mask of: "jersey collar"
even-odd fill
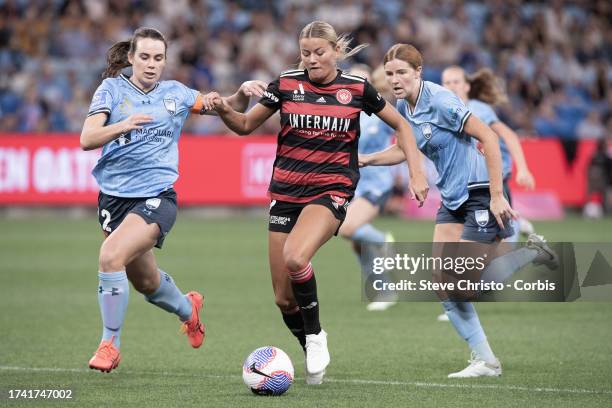
[[[304,69],[304,73],[308,81],[309,82],[315,86],[321,88],[327,87],[334,84],[338,79],[341,76],[342,72],[340,69],[336,69],[336,75],[333,80],[329,81],[331,82],[323,83],[313,82],[308,75],[308,73],[307,69]]]
[[[414,108],[414,110],[411,109],[410,104],[407,100],[406,102],[407,102],[408,113],[412,116],[418,107],[418,104],[423,90],[424,82],[425,81],[421,80],[419,89],[419,93],[418,93]]]
[[[156,83],[154,87],[150,90],[146,92],[144,91],[131,81],[126,75],[122,74],[119,76],[124,80],[135,90],[139,93],[143,95],[145,95],[149,94],[155,90],[159,86],[159,82]]]

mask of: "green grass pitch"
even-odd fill
[[[360,297],[360,272],[347,243],[336,237],[316,255],[313,263],[319,285],[322,324],[328,332],[332,360],[325,383],[318,387],[306,387],[303,374],[303,356],[297,343],[287,331],[274,304],[267,263],[266,221],[264,217],[233,217],[229,219],[204,219],[180,214],[176,226],[157,255],[160,266],[172,274],[182,290],[200,289],[206,296],[204,318],[207,324],[207,341],[200,350],[191,350],[185,337],[178,334],[179,324],[175,317],[145,302],[141,295],[132,290],[122,338],[122,365],[109,375],[87,369],[87,362],[98,343],[101,327],[96,295],[98,250],[102,237],[94,217],[78,220],[57,218],[0,219],[0,406],[86,406],[209,407],[230,406],[269,407],[492,406],[541,407],[612,406],[612,303],[506,303],[477,305],[481,319],[493,348],[503,362],[504,374],[500,379],[448,380],[445,375],[465,367],[469,349],[448,324],[435,321],[442,308],[436,303],[402,303],[383,313],[368,313]],[[287,352],[294,362],[297,380],[283,397],[256,397],[242,384],[241,367],[244,358],[256,347],[274,344]],[[612,241],[612,219],[590,223],[571,217],[564,222],[536,223],[537,229],[553,241]],[[432,223],[382,219],[376,224],[394,232],[398,241],[430,241]],[[8,389],[73,388],[73,402],[19,401],[5,399]]]

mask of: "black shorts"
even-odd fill
[[[350,199],[345,198],[332,195],[324,195],[309,202],[303,203],[295,203],[283,201],[273,200],[270,205],[269,222],[268,231],[275,232],[290,233],[295,225],[299,216],[304,208],[308,205],[314,204],[323,205],[331,211],[335,218],[339,220],[341,225],[345,218]],[[334,234],[337,235],[339,227]]]
[[[463,224],[464,228],[461,237],[463,239],[478,242],[489,243],[494,242],[497,238],[504,239],[510,237],[514,233],[511,220],[504,220],[504,229],[500,228],[495,218],[489,209],[490,203],[490,194],[488,189],[477,189],[469,191],[469,198],[459,207],[455,210],[448,209],[442,203],[437,213],[436,220],[436,224],[454,223]]]
[[[118,227],[126,216],[130,213],[136,214],[143,218],[148,224],[155,223],[160,227],[160,233],[156,245],[157,248],[162,248],[165,237],[168,234],[175,222],[177,213],[177,207],[176,192],[172,189],[160,193],[157,197],[133,198],[119,197],[108,195],[102,192],[99,193],[98,202],[98,216],[100,225],[104,231],[111,233]]]

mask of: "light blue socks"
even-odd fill
[[[385,243],[385,234],[379,230],[375,228],[370,224],[364,224],[355,231],[351,237],[351,240],[364,243]]]
[[[379,256],[382,249],[382,246],[385,242],[385,234],[379,230],[375,228],[370,224],[364,224],[355,230],[354,234],[349,238],[353,241],[361,245],[362,251],[361,255],[356,255],[361,265],[362,274],[367,278],[369,269],[366,265],[371,265],[372,258]],[[375,246],[369,245],[368,248],[370,250],[365,250],[363,244],[375,244]]]
[[[102,341],[109,341],[114,335],[113,345],[118,348],[120,347],[120,335],[126,312],[129,298],[129,284],[125,270],[115,272],[99,272],[98,298],[103,324],[103,328]]]
[[[521,248],[511,251],[492,260],[483,271],[480,280],[486,282],[504,282],[507,280],[517,271],[533,261],[538,254],[538,250],[525,247],[521,247]]]
[[[471,302],[457,302],[445,299],[442,303],[448,317],[458,333],[468,344],[471,350],[476,354],[477,358],[481,359],[488,363],[495,364],[496,359],[491,349],[474,307]]]
[[[190,319],[192,311],[192,305],[190,300],[179,290],[171,276],[162,270],[159,270],[160,276],[160,286],[155,292],[149,295],[145,295],[145,299],[149,302],[171,313],[177,314],[182,322]]]

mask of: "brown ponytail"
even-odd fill
[[[104,78],[115,77],[119,74],[122,69],[127,67],[131,65],[128,60],[128,54],[131,45],[131,41],[121,41],[114,44],[108,51],[106,56],[107,66],[102,76]]]
[[[130,40],[117,42],[108,50],[106,58],[107,62],[107,66],[103,74],[103,78],[115,77],[120,73],[122,69],[131,66],[128,59],[128,54],[134,55],[136,48],[138,39],[143,38],[150,38],[164,42],[165,49],[167,49],[167,41],[161,32],[153,28],[141,27],[136,30]]]
[[[468,94],[468,99],[476,99],[491,105],[497,105],[505,103],[508,101],[507,96],[500,81],[489,68],[484,68],[471,75],[466,77],[466,79],[470,86],[470,90]]]

